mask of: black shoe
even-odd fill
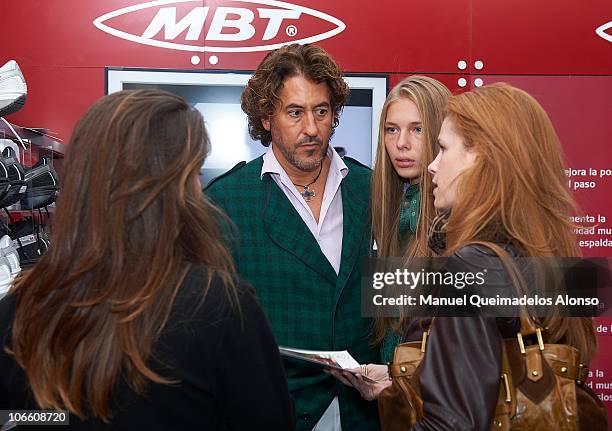
[[[14,150],[10,147],[6,147],[2,152],[0,159],[0,178],[5,178],[11,183],[4,197],[0,197],[0,208],[6,208],[20,201],[24,194],[27,188],[25,180],[25,171],[22,165],[18,161]]]
[[[59,188],[57,174],[51,166],[49,157],[42,157],[39,162],[25,172],[25,180],[27,188],[21,200],[21,210],[28,210],[39,209],[49,205],[54,202]]]

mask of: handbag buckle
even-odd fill
[[[542,352],[544,349],[544,345],[541,328],[537,328],[536,330],[536,334],[539,347],[539,348]]]
[[[526,353],[523,338],[521,333],[519,331],[517,334],[517,338],[521,354],[525,355]]]
[[[427,340],[429,332],[430,331],[424,331],[422,337],[421,348],[421,352],[425,353]]]
[[[508,375],[507,373],[503,373],[502,376],[501,375],[504,385],[505,395],[506,393],[505,402],[507,403],[511,403],[512,399],[511,394]]]
[[[545,347],[542,334],[542,330],[541,328],[537,328],[536,330],[536,334],[539,350],[542,351],[546,348]],[[526,353],[525,346],[522,334],[519,331],[517,334],[517,338],[521,354],[525,355]]]

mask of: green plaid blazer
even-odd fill
[[[267,174],[260,180],[263,158],[259,157],[247,164],[243,162],[210,183],[204,192],[229,216],[236,228],[229,242],[239,273],[255,287],[259,300],[269,319],[276,339],[280,345],[313,350],[348,350],[359,363],[379,363],[379,351],[371,347],[368,338],[371,328],[371,319],[361,318],[360,293],[360,259],[368,255],[370,237],[369,204],[371,171],[350,158],[343,158],[349,170],[341,185],[343,212],[343,238],[340,269],[338,276],[322,252],[316,240],[295,209],[271,177]],[[339,397],[342,427],[344,431],[379,430],[376,402],[365,402],[356,390],[346,387],[318,367],[288,359],[284,364],[290,390],[296,402],[297,430],[311,430],[335,396]]]

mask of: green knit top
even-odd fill
[[[400,242],[402,249],[416,232],[418,221],[420,206],[420,188],[419,184],[411,184],[406,188],[403,200],[400,206],[400,213],[399,230]],[[383,364],[393,361],[394,352],[397,345],[401,343],[404,334],[395,334],[390,328],[386,334],[381,346],[381,359]]]

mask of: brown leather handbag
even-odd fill
[[[607,431],[607,415],[604,405],[594,392],[583,383],[588,373],[587,367],[579,362],[579,351],[570,345],[544,343],[543,328],[539,328],[530,317],[521,317],[521,328],[516,338],[504,340],[498,402],[490,429],[504,431],[512,430],[559,431]],[[435,319],[432,319],[430,326],[423,334],[423,341],[400,344],[396,347],[393,363],[388,365],[392,385],[381,392],[378,399],[379,413],[382,431],[403,431],[423,418],[423,402],[420,395],[418,374],[425,353],[427,339],[431,332]],[[501,257],[505,252],[496,245],[485,243]],[[525,338],[533,338],[534,344],[526,346]]]
[[[381,424],[381,431],[393,431],[406,430],[408,426],[413,425],[423,417],[423,402],[420,395],[420,389],[418,383],[418,373],[425,351],[427,337],[431,329],[424,332],[422,342],[411,342],[398,345],[395,350],[393,362],[388,365],[389,376],[392,380],[392,384],[380,393],[378,399],[379,416]]]
[[[541,329],[530,330],[534,326],[527,322],[514,339],[504,340],[499,395],[495,414],[490,429],[504,431],[510,430],[561,431],[607,431],[607,415],[604,405],[594,392],[582,382],[588,373],[587,367],[579,363],[579,350],[567,345],[542,343]],[[396,347],[393,363],[388,365],[392,384],[379,394],[378,403],[382,431],[404,431],[423,417],[423,404],[418,383],[419,370],[425,351],[430,329],[423,334],[423,341],[400,344]],[[535,334],[538,344],[526,346],[522,339]]]
[[[583,383],[588,373],[588,368],[579,361],[579,350],[569,345],[543,343],[542,328],[537,328],[530,319],[521,318],[521,330],[517,335],[517,339],[504,340],[500,392],[491,430],[552,430],[567,431],[590,430],[607,430],[607,415],[604,405],[594,392]],[[537,344],[526,346],[523,337],[536,335]]]

